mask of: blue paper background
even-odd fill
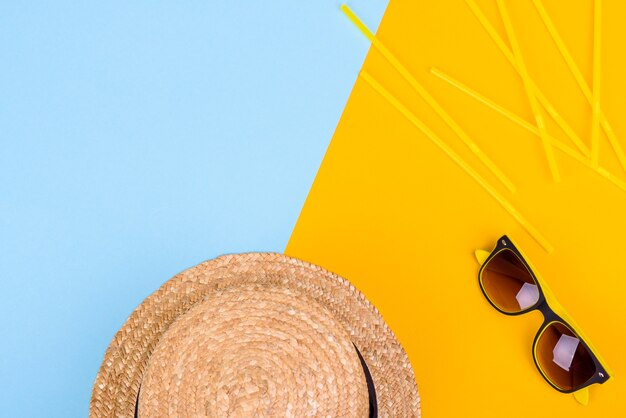
[[[69,2],[0,2],[0,332],[0,416],[63,417],[87,415],[92,383],[110,339],[137,305],[171,276],[204,260],[229,252],[283,251],[369,46],[340,12],[336,1],[296,2],[283,0],[268,2],[147,1]],[[354,1],[351,6],[374,28],[381,18],[387,1]]]

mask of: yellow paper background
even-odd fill
[[[492,198],[365,82],[358,78],[285,253],[321,265],[351,280],[378,307],[403,344],[415,368],[425,417],[626,417],[626,193],[555,149],[555,155],[564,180],[559,184],[552,183],[540,140],[427,72],[434,65],[526,118],[533,121],[520,78],[476,20],[463,0],[422,1],[391,0],[377,35],[515,183],[519,191],[510,195],[490,174],[375,49],[371,49],[363,67],[416,114],[506,196],[554,245],[555,251],[548,255]],[[486,302],[478,287],[474,248],[490,249],[503,232],[515,240],[604,357],[616,376],[604,385],[591,387],[590,406],[584,407],[548,386],[539,374],[531,358],[531,344],[542,318],[538,313],[512,318],[498,313]],[[530,1],[507,2],[532,77],[588,145],[590,142],[591,111]],[[602,108],[626,148],[626,2],[605,0]],[[593,2],[545,0],[545,5],[586,78],[591,81]],[[502,37],[506,36],[494,0],[477,0]],[[601,163],[624,178],[604,136],[601,143]],[[571,144],[552,122],[547,126],[551,134]]]

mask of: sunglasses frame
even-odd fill
[[[535,365],[544,379],[556,390],[563,393],[571,393],[576,392],[589,386],[596,383],[601,384],[605,382],[610,378],[610,374],[602,364],[593,348],[587,343],[571,320],[569,321],[558,315],[548,302],[545,294],[550,292],[546,285],[542,283],[524,257],[510,239],[504,234],[497,242],[496,246],[482,264],[478,274],[479,285],[482,292],[489,303],[498,311],[506,315],[513,316],[522,315],[537,310],[543,314],[544,320],[537,333],[534,339],[532,347],[532,354]],[[578,338],[590,355],[595,365],[596,369],[593,376],[588,379],[585,383],[571,390],[565,390],[560,388],[554,384],[543,370],[538,361],[536,351],[537,344],[541,336],[548,326],[556,322],[565,325]],[[518,312],[508,312],[501,309],[490,299],[483,285],[482,276],[483,270],[494,257],[501,252],[507,250],[513,252],[524,265],[537,285],[539,292],[539,297],[537,302],[533,305],[525,309]]]

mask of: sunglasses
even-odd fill
[[[479,272],[479,283],[482,291],[491,305],[505,315],[519,315],[538,310],[543,314],[544,320],[534,340],[532,350],[534,361],[540,373],[549,384],[557,390],[564,393],[573,393],[579,402],[586,405],[588,401],[588,386],[597,383],[602,384],[609,379],[610,375],[596,351],[560,305],[545,283],[538,278],[515,245],[507,236],[503,236],[498,241],[494,250],[489,252],[477,249],[476,257],[482,265]]]

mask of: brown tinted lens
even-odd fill
[[[481,283],[484,290],[491,301],[501,310],[510,313],[515,313],[523,311],[534,306],[539,299],[539,290],[537,284],[528,270],[516,254],[512,250],[504,249],[491,258],[484,267],[481,273]]]
[[[539,365],[545,375],[554,385],[563,390],[569,391],[578,389],[594,375],[596,371],[595,364],[591,355],[574,332],[567,326],[558,322],[554,322],[544,329],[536,344],[536,358]]]

